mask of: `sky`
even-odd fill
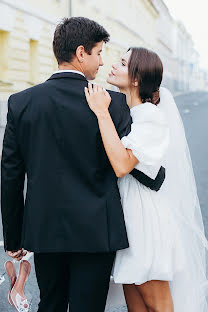
[[[200,55],[200,63],[202,68],[208,69],[208,0],[163,0],[169,9],[173,17],[181,21],[185,26],[187,30],[191,35],[195,44],[196,49]]]

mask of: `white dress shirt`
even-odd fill
[[[75,70],[59,70],[55,72],[54,73],[54,74],[66,72],[76,73],[81,75],[85,77],[85,76],[82,72]]]

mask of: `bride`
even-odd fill
[[[121,90],[126,96],[133,122],[130,134],[120,139],[115,128],[108,109],[111,101],[110,94],[99,86],[89,84],[88,88],[85,88],[85,94],[90,108],[97,116],[99,127],[106,152],[110,162],[119,180],[118,182],[129,242],[129,248],[117,251],[112,273],[115,285],[122,284],[128,311],[133,312],[185,312],[208,312],[208,306],[206,300],[208,285],[206,274],[206,260],[205,256],[208,246],[204,233],[203,223],[200,209],[189,151],[182,122],[172,95],[167,89],[160,87],[163,73],[163,65],[157,54],[144,48],[130,48],[124,55],[119,63],[113,66],[107,81]],[[166,179],[159,192],[155,192],[141,184],[128,174],[134,167],[154,179],[161,165],[166,168]]]

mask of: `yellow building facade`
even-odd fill
[[[22,90],[40,82],[47,78],[53,71],[56,67],[55,61],[52,51],[52,39],[55,26],[58,20],[69,12],[69,1],[45,0],[32,0],[22,1],[2,0],[0,3],[0,100],[6,100],[10,94]]]
[[[149,0],[131,0],[129,8],[126,8],[126,2],[114,0],[70,0],[23,0],[19,1],[9,0],[0,0],[0,101],[6,101],[9,95],[32,86],[45,80],[50,76],[57,67],[56,61],[53,55],[52,46],[52,40],[55,26],[60,19],[65,16],[85,16],[95,20],[101,24],[107,29],[111,36],[111,42],[106,45],[103,52],[103,56],[105,63],[98,76],[97,82],[104,84],[106,87],[106,76],[110,69],[112,63],[116,62],[127,48],[131,46],[146,46],[152,48],[156,47],[156,26],[157,12]]]
[[[77,16],[83,16],[93,19],[104,26],[111,35],[111,41],[104,46],[103,53],[104,65],[99,72],[96,82],[108,88],[113,88],[106,83],[106,79],[112,64],[118,61],[123,53],[131,46],[143,46],[155,49],[157,42],[156,24],[158,16],[158,13],[151,0],[129,0],[127,7],[127,2],[118,0],[14,0],[0,0],[0,147],[3,138],[4,128],[6,124],[7,104],[8,97],[12,94],[20,91],[42,82],[46,80],[57,68],[57,64],[52,49],[52,41],[55,27],[62,17]]]
[[[52,40],[55,27],[59,19],[69,14],[69,0],[22,0],[18,1],[12,0],[0,0],[0,147],[1,147],[6,123],[7,109],[7,100],[10,95],[30,87],[45,80],[58,68],[52,50]]]

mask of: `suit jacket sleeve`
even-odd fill
[[[147,187],[155,191],[158,191],[161,187],[165,179],[165,168],[161,166],[157,175],[155,179],[153,179],[149,177],[142,172],[136,169],[133,169],[130,173],[131,175],[141,183]],[[120,138],[121,139],[125,136],[127,136],[131,131],[132,118],[131,117],[129,108],[126,103],[125,97],[123,95],[122,99],[123,99],[121,107],[121,111],[120,120],[117,130]]]
[[[120,116],[119,123],[117,129],[118,134],[120,138],[121,140],[122,138],[122,137],[126,136],[130,133],[131,129],[132,119],[131,117],[129,108],[126,102],[125,96],[122,96],[122,98],[120,110]]]
[[[6,126],[3,143],[3,147],[1,165],[1,208],[3,229],[4,243],[4,249],[8,251],[15,251],[22,247],[21,244],[21,238],[23,218],[24,206],[24,197],[23,193],[24,189],[25,171],[24,162],[19,149],[16,137],[16,132],[14,120],[14,115],[12,111],[11,104],[12,101],[10,96],[8,103],[7,125]]]

